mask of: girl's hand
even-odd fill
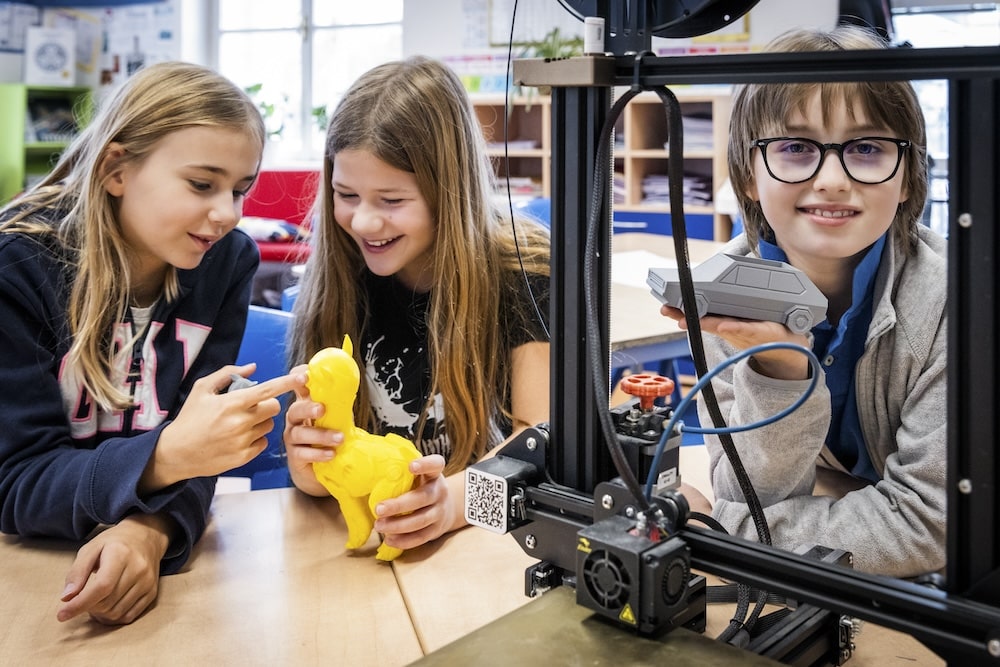
[[[811,349],[810,341],[805,335],[792,333],[785,325],[776,322],[747,320],[723,316],[707,315],[700,320],[702,332],[717,335],[739,350],[743,350],[762,344],[776,342],[787,342]],[[783,349],[754,354],[751,358],[751,366],[759,373],[776,379],[795,380],[808,379],[809,362],[806,356],[793,350]],[[677,321],[680,330],[688,330],[683,311],[674,307],[663,305],[660,310],[661,314]]]
[[[375,508],[377,519],[373,528],[383,535],[383,542],[389,546],[404,549],[411,549],[433,540],[461,525],[455,517],[463,517],[463,499],[458,497],[443,474],[445,459],[439,455],[428,455],[412,461],[408,467],[418,478],[414,489],[396,498],[383,501]],[[464,474],[456,476],[464,482]]]
[[[256,366],[251,364],[243,366],[227,366],[195,382],[189,395],[177,416],[161,433],[154,454],[140,482],[140,493],[148,493],[186,479],[218,475],[248,462],[267,447],[266,435],[273,429],[273,419],[282,409],[277,397],[304,385],[305,375],[289,374],[250,387],[227,393],[233,374],[249,376]]]
[[[343,433],[314,426],[314,420],[322,416],[326,410],[323,404],[311,400],[308,388],[303,384],[295,388],[295,400],[290,404],[286,413],[283,437],[287,458],[287,463],[293,483],[301,490],[315,496],[328,496],[329,492],[318,482],[312,469],[312,463],[330,461],[335,455],[335,447],[343,441]],[[302,374],[307,377],[307,366],[303,365],[292,369],[292,374]]]
[[[100,623],[111,625],[131,623],[151,605],[157,596],[160,563],[169,545],[172,523],[170,519],[156,515],[132,515],[103,531],[81,548],[66,577],[57,618],[61,623],[87,612],[92,619]]]

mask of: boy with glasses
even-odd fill
[[[767,342],[788,341],[812,348],[822,364],[823,379],[803,406],[779,422],[732,437],[762,504],[775,546],[790,549],[816,544],[852,552],[856,569],[897,576],[914,576],[942,569],[945,558],[946,411],[946,249],[944,240],[919,223],[928,187],[924,118],[909,82],[880,82],[753,84],[740,88],[734,97],[729,150],[730,177],[745,219],[745,232],[727,245],[725,252],[785,261],[804,271],[828,299],[828,318],[806,335],[795,335],[781,324],[706,315],[701,321],[710,368],[742,349]],[[809,364],[804,355],[783,348],[757,354],[728,368],[712,381],[724,416],[730,424],[748,424],[772,416],[800,396],[808,382]],[[756,540],[756,531],[731,466],[716,436],[706,436],[716,503],[711,513],[730,532]],[[833,31],[799,30],[777,37],[768,51],[797,52],[885,48],[885,43],[870,31],[843,25]],[[817,483],[830,478],[829,471],[840,471],[842,497],[813,494]],[[684,323],[681,311],[664,306],[661,312]],[[711,422],[702,402],[701,423]]]

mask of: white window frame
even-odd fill
[[[287,0],[291,3],[300,2],[302,21],[297,29],[301,37],[300,56],[302,66],[300,74],[301,98],[296,115],[299,136],[303,138],[303,146],[299,157],[304,160],[315,160],[321,156],[311,154],[308,139],[313,131],[312,111],[315,106],[312,87],[313,77],[313,38],[315,31],[344,30],[397,25],[397,21],[336,26],[315,26],[312,21],[312,0]],[[203,18],[207,24],[208,65],[221,72],[219,54],[220,38],[223,33],[262,33],[287,31],[288,27],[278,28],[262,28],[231,30],[222,30],[220,16],[220,0],[209,0],[205,5],[206,9]],[[399,17],[398,24],[402,30],[403,16]]]

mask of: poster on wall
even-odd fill
[[[96,87],[99,95],[117,85],[144,65],[180,58],[180,31],[179,0],[163,0],[156,2],[94,8],[54,8],[45,10],[43,22],[46,26],[71,28],[77,35],[77,67],[81,84]]]
[[[40,10],[36,7],[22,3],[12,2],[0,2],[0,52],[7,52],[18,53],[23,52],[27,26],[39,25],[40,20]]]
[[[76,62],[78,71],[86,75],[95,71],[103,40],[103,27],[100,19],[89,12],[71,9],[49,10],[46,15],[46,25],[56,28],[65,28],[73,31],[76,36]]]
[[[69,29],[33,26],[26,29],[24,60],[24,82],[31,85],[72,86],[76,84],[76,76],[75,33]]]

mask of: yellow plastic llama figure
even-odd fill
[[[360,381],[360,371],[352,355],[353,351],[350,336],[345,336],[343,348],[325,348],[314,355],[308,365],[308,386],[312,399],[325,405],[325,415],[315,421],[317,426],[342,431],[344,438],[331,461],[313,463],[313,469],[319,482],[338,500],[348,528],[347,548],[354,549],[364,546],[372,532],[375,518],[375,508],[380,501],[399,496],[412,488],[415,478],[408,468],[409,462],[422,456],[412,442],[395,434],[383,436],[373,435],[354,425],[353,407]],[[376,559],[390,561],[402,554],[403,550],[383,544],[377,548]]]

